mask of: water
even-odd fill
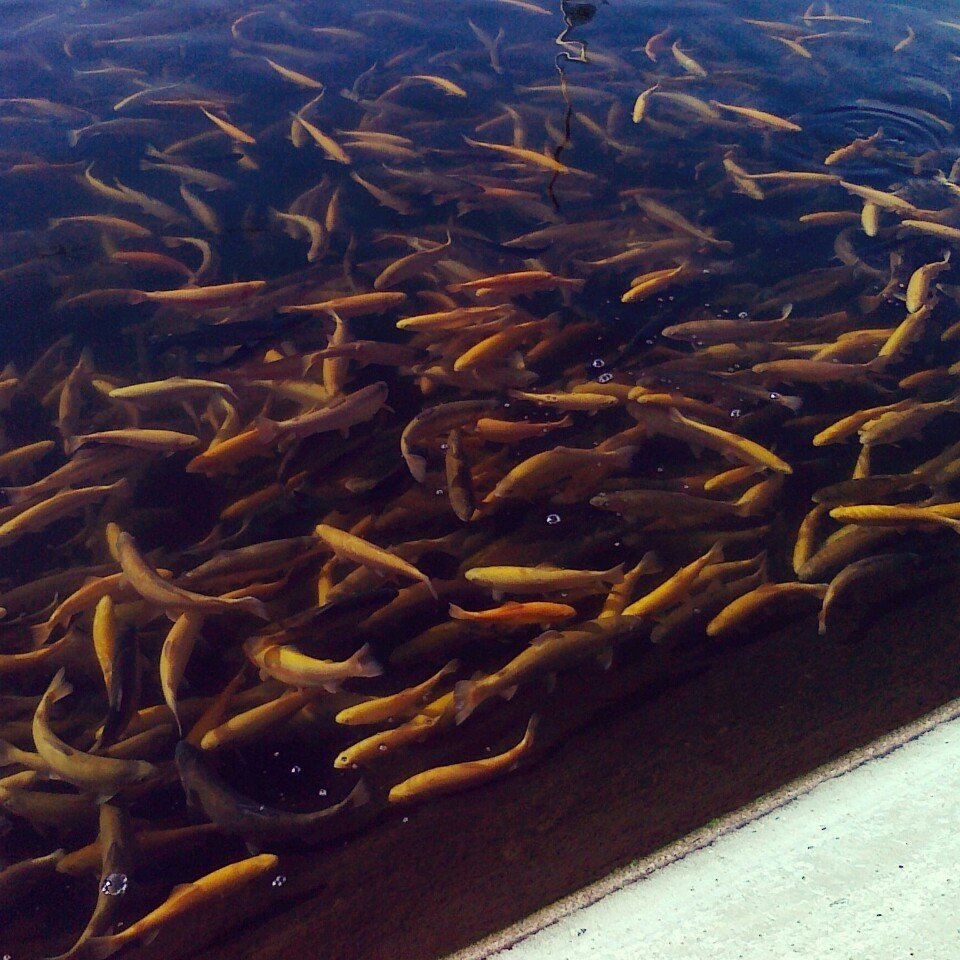
[[[828,639],[855,629],[875,592],[895,590],[955,561],[956,300],[951,257],[960,221],[955,97],[960,28],[936,8],[865,4],[808,8],[766,3],[562,4],[488,0],[454,4],[10,4],[0,17],[0,274],[2,280],[0,577],[1,737],[41,758],[8,765],[0,799],[14,826],[0,840],[21,907],[8,947],[17,958],[66,950],[89,922],[97,888],[117,906],[94,920],[96,937],[128,929],[184,884],[244,860],[246,873],[221,875],[232,924],[275,903],[300,881],[270,859],[389,823],[398,783],[435,766],[505,754],[532,765],[562,702],[551,680],[641,660],[656,646],[722,656],[723,646],[820,609]],[[38,701],[61,666],[75,692],[49,708],[53,732],[73,747],[155,764],[144,780],[105,787],[124,816],[105,821],[82,775],[58,769],[31,732]],[[191,775],[161,684],[203,757]],[[468,571],[547,563],[570,572],[550,583],[541,569],[466,576]],[[361,725],[341,714],[388,695],[381,717]],[[450,789],[472,786],[503,765],[453,771]],[[153,576],[130,587],[116,576],[134,555]],[[898,404],[831,436],[823,433],[856,412]],[[52,610],[92,578],[102,583],[49,622]],[[520,741],[531,712],[543,719],[530,747]],[[211,607],[195,596],[259,599]],[[159,568],[194,596],[167,593]],[[37,860],[62,846],[66,868]],[[134,538],[127,554],[116,553],[120,530]],[[86,849],[101,833],[111,858]]]

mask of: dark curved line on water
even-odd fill
[[[558,162],[565,149],[570,145],[571,136],[572,102],[567,91],[566,78],[563,60],[587,64],[587,45],[585,41],[567,39],[577,24],[573,20],[565,2],[561,0],[560,6],[561,14],[564,20],[564,26],[554,42],[563,49],[556,54],[555,63],[560,79],[561,89],[565,104],[563,127],[564,139],[554,150],[553,159]],[[554,172],[546,191],[555,210],[559,212],[561,208],[555,192],[555,187],[560,172]],[[570,53],[571,49],[576,50],[576,55]]]

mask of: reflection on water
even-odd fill
[[[175,930],[215,904],[234,925],[282,896],[285,853],[352,835],[396,808],[478,785],[533,763],[562,700],[550,692],[565,671],[612,671],[660,646],[712,654],[790,619],[815,614],[828,641],[856,629],[879,589],[891,595],[951,566],[960,508],[955,502],[958,302],[951,255],[960,235],[960,160],[953,120],[960,23],[904,6],[673,5],[487,0],[461,3],[332,4],[6,5],[0,23],[0,276],[3,280],[0,641],[4,911],[19,905],[5,953],[102,957]],[[519,689],[523,719],[497,724]]]

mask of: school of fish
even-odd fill
[[[0,48],[0,181],[6,194],[0,256],[7,337],[0,384],[0,809],[16,841],[0,872],[3,911],[57,873],[99,884],[100,896],[62,956],[101,958],[148,942],[212,902],[270,890],[285,850],[347,838],[390,808],[478,786],[534,761],[543,719],[562,709],[565,673],[606,674],[660,646],[719,650],[801,619],[828,641],[847,635],[889,598],[943,575],[960,556],[960,287],[952,273],[960,238],[960,144],[953,135],[950,65],[960,59],[960,23],[893,7],[868,18],[820,3],[767,20],[732,16],[711,31],[691,5],[672,12],[526,0],[474,0],[434,18],[437,4],[312,8],[295,4],[113,8],[91,1],[7,25]],[[330,799],[307,808],[271,804],[236,773],[238,756],[290,743],[329,754]],[[123,914],[116,880],[180,856],[186,846],[206,851],[209,869],[138,915]],[[478,757],[461,736],[521,691],[536,701],[522,723]],[[865,50],[888,82],[910,90],[911,106],[881,105],[855,71]],[[589,33],[592,18],[623,17],[607,44]]]

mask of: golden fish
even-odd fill
[[[495,608],[481,611],[468,611],[454,604],[450,604],[449,612],[452,619],[483,623],[514,625],[525,624],[548,624],[555,623],[576,615],[576,609],[570,605],[543,601],[525,602],[510,601]]]
[[[108,799],[127,785],[141,782],[155,775],[157,771],[153,765],[142,761],[121,760],[81,752],[67,745],[52,730],[49,723],[49,711],[51,704],[69,695],[74,688],[64,680],[64,672],[62,668],[51,682],[37,707],[33,722],[33,734],[38,753],[59,778],[103,799]]]
[[[463,574],[467,580],[497,592],[520,594],[539,593],[551,593],[566,590],[597,590],[605,583],[618,583],[623,577],[623,563],[605,571],[564,569],[544,564],[531,567],[507,566],[472,567]]]
[[[121,530],[116,532],[113,549],[117,560],[128,583],[144,599],[169,613],[175,612],[178,617],[181,613],[192,612],[203,614],[223,613],[233,610],[245,611],[263,619],[269,618],[263,603],[255,597],[225,598],[205,596],[186,590],[164,580],[142,555],[130,534]]]
[[[267,675],[296,687],[322,687],[329,690],[338,689],[343,680],[355,677],[372,677],[381,675],[382,669],[372,656],[368,644],[364,644],[349,659],[342,661],[323,660],[305,655],[291,644],[277,644],[268,636],[250,638],[245,644],[244,649],[249,659]]]
[[[522,739],[513,747],[503,753],[478,760],[470,761],[434,768],[415,775],[391,787],[388,797],[391,804],[411,802],[468,788],[513,771],[532,748],[534,734],[537,727],[538,718],[535,714],[530,719]]]
[[[391,695],[369,699],[345,708],[336,714],[335,719],[337,723],[345,725],[359,725],[372,724],[415,715],[432,699],[438,686],[448,677],[457,672],[460,666],[459,661],[453,659],[430,677],[421,683]]]

